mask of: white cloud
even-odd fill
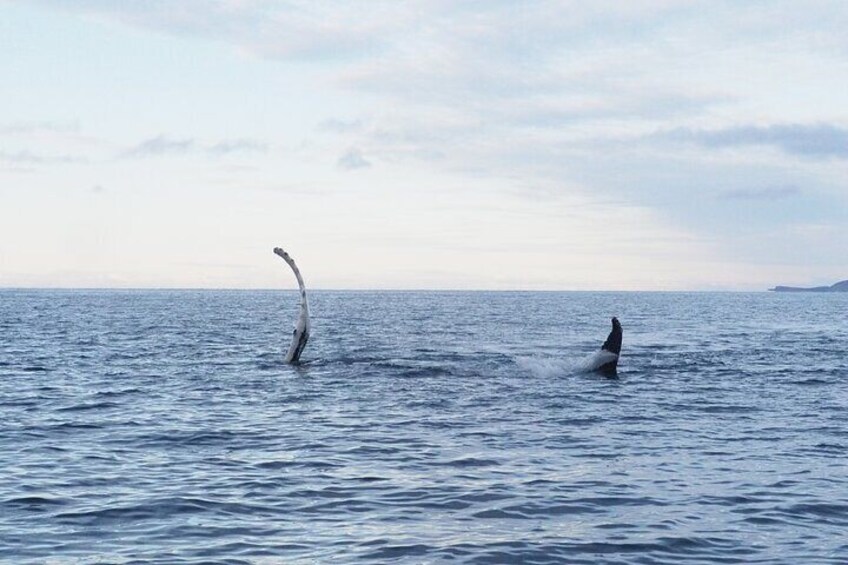
[[[169,154],[184,154],[194,148],[196,142],[192,139],[172,139],[159,134],[159,136],[145,140],[134,146],[128,149],[123,153],[123,157],[130,158],[139,158],[166,155]]]
[[[361,151],[357,148],[350,148],[338,159],[337,163],[338,167],[344,170],[352,170],[356,169],[367,168],[371,166],[370,162],[366,160]]]
[[[816,124],[776,124],[765,126],[743,125],[713,130],[695,130],[687,128],[681,128],[659,134],[658,137],[673,141],[693,143],[709,148],[720,148],[746,146],[772,146],[788,154],[804,157],[821,158],[831,157],[838,158],[848,158],[848,128],[831,124],[820,123]]]
[[[267,151],[268,147],[266,143],[248,139],[236,139],[232,140],[226,140],[207,146],[205,150],[210,154],[214,156],[228,155],[234,153],[256,152],[263,153]]]
[[[783,186],[772,186],[761,188],[741,188],[724,191],[719,194],[721,198],[736,200],[757,200],[772,201],[794,197],[800,195],[802,192],[799,187],[791,185],[785,185]]]
[[[195,152],[202,152],[211,157],[220,157],[236,153],[247,153],[256,152],[263,153],[267,151],[267,144],[259,141],[248,139],[241,139],[225,140],[214,143],[202,143],[192,138],[171,138],[162,134],[152,138],[147,139],[122,152],[121,156],[125,158],[140,158],[170,155],[182,155]]]
[[[38,153],[26,150],[8,152],[4,151],[0,151],[0,161],[12,165],[37,165],[58,164],[81,163],[87,162],[84,157],[69,155],[54,155]]]
[[[363,131],[365,124],[364,120],[360,119],[347,119],[331,118],[321,122],[318,126],[317,130],[321,131],[341,134],[352,133],[357,133]]]

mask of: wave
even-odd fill
[[[522,369],[537,377],[548,378],[593,372],[606,363],[615,359],[615,354],[604,350],[599,350],[578,359],[565,359],[546,357],[533,357],[521,356],[515,357],[514,362]]]

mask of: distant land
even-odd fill
[[[770,291],[781,292],[848,292],[848,280],[844,280],[834,284],[831,286],[809,287],[810,288],[783,286],[779,286],[769,289]]]

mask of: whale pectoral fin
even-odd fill
[[[299,287],[301,298],[300,311],[300,315],[292,331],[292,340],[285,358],[286,362],[294,364],[297,363],[309,337],[309,312],[305,286],[302,277],[298,268],[291,256],[280,247],[276,247],[272,250],[285,261],[291,268],[296,278]]]

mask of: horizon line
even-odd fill
[[[534,292],[547,293],[628,293],[632,292],[649,293],[749,293],[772,292],[772,289],[755,290],[735,289],[537,289],[517,288],[513,289],[465,288],[340,288],[319,287],[306,289],[310,292],[442,292],[447,293],[470,292],[479,292],[502,293],[517,292],[528,293]],[[298,291],[297,287],[152,287],[82,287],[60,286],[0,286],[0,292],[9,291],[125,291],[139,292],[148,291],[154,292],[171,291],[204,291],[213,292],[217,291],[236,292]]]

